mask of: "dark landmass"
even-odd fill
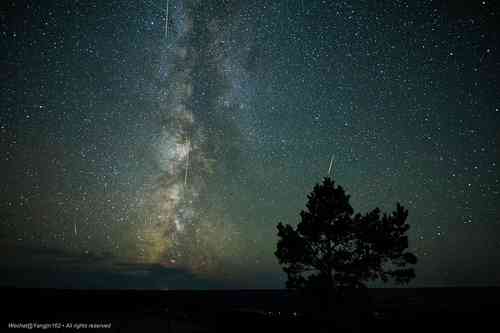
[[[105,290],[67,290],[0,288],[3,303],[2,331],[13,324],[34,324],[50,326],[31,327],[31,330],[60,331],[80,330],[88,331],[93,323],[105,325],[94,329],[104,332],[305,332],[313,331],[358,332],[418,332],[427,331],[466,332],[498,325],[496,317],[500,306],[500,288],[421,288],[411,289],[395,288],[368,289],[368,295],[351,292],[346,296],[347,301],[332,308],[327,312],[321,311],[298,294],[280,290],[215,290],[207,291]]]

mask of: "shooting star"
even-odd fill
[[[492,51],[488,48],[485,53],[483,53],[479,60],[479,63],[482,63],[483,59]]]
[[[329,167],[328,170],[328,175],[330,178],[331,174],[331,173],[333,165],[334,159],[334,155],[332,154],[330,161]]]
[[[149,6],[164,13],[165,15],[165,39],[169,38],[168,37],[168,31],[169,13],[169,0],[167,0],[167,3],[166,10],[158,6],[152,1],[145,0],[144,3]]]
[[[190,149],[190,138],[188,138],[187,141],[187,148],[186,163],[185,174],[184,181],[184,185],[187,186],[188,172],[189,167]]]
[[[169,0],[167,0],[166,14],[165,23],[165,40],[168,41],[168,29],[169,13]]]

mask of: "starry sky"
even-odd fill
[[[420,257],[413,286],[497,285],[500,281],[500,188],[499,11],[493,1],[444,2],[436,1],[217,1],[183,0],[38,1],[12,0],[1,3],[0,136],[0,285],[31,287],[195,289],[204,288],[284,288],[285,277],[274,256],[277,222],[297,223],[307,195],[327,174],[331,156],[334,160],[334,178],[350,195],[354,211],[364,213],[378,206],[384,211],[394,210],[397,201],[409,209],[410,248]]]

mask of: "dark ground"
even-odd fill
[[[500,288],[428,288],[406,289],[368,289],[369,298],[350,293],[346,306],[335,305],[328,313],[320,311],[298,295],[279,290],[158,291],[146,290],[64,290],[0,288],[3,311],[1,331],[20,332],[20,328],[9,328],[9,324],[41,325],[46,324],[45,328],[32,326],[30,331],[43,330],[47,332],[91,331],[90,324],[103,324],[108,326],[96,330],[103,332],[318,332],[434,332],[469,332],[486,329],[495,331],[499,329],[498,317],[500,313]]]

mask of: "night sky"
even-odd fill
[[[384,211],[394,210],[398,201],[409,210],[410,248],[420,257],[413,286],[493,285],[500,283],[500,186],[499,11],[492,1],[444,2],[438,1],[198,1],[194,0],[10,1],[1,4],[0,105],[0,285],[31,287],[104,288],[282,288],[286,277],[274,256],[278,221],[296,224],[308,194],[326,175],[333,154],[335,179],[350,195],[354,211],[364,213],[378,206]]]

